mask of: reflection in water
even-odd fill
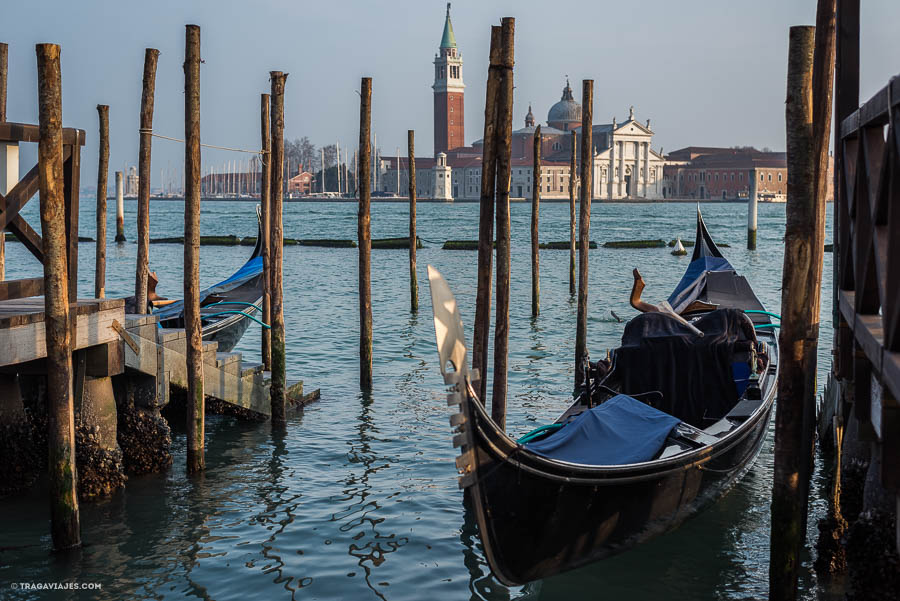
[[[386,520],[375,515],[380,508],[375,498],[370,499],[372,488],[369,479],[380,471],[391,466],[388,462],[374,453],[371,443],[378,440],[373,436],[379,432],[374,425],[371,413],[372,401],[370,394],[361,393],[361,412],[357,422],[358,439],[349,442],[348,462],[351,468],[355,463],[363,468],[361,474],[351,473],[348,477],[342,491],[345,497],[336,500],[340,502],[349,502],[348,506],[340,512],[332,514],[331,521],[340,523],[339,530],[346,533],[359,530],[352,538],[355,542],[350,544],[348,554],[356,558],[359,566],[364,570],[366,583],[369,589],[382,599],[387,599],[377,587],[388,586],[386,582],[372,583],[373,568],[379,567],[386,559],[386,555],[395,551],[408,542],[407,537],[398,537],[393,533],[383,534],[378,531],[378,526]]]
[[[464,564],[469,573],[469,582],[470,600],[475,601],[507,601],[511,598],[509,589],[497,581],[493,576],[484,558],[484,552],[483,545],[478,535],[478,526],[474,511],[470,509],[469,491],[465,490],[463,523],[460,533],[460,540],[463,546]]]
[[[284,588],[291,593],[291,599],[295,599],[297,589],[310,585],[314,580],[310,577],[298,578],[285,574],[285,562],[276,548],[276,538],[281,534],[294,522],[295,511],[300,504],[301,494],[289,494],[290,488],[287,482],[293,474],[285,474],[285,460],[288,454],[286,443],[286,432],[284,428],[272,426],[272,453],[267,465],[267,479],[261,480],[257,495],[264,509],[250,521],[271,530],[271,534],[262,544],[261,554],[268,562],[262,568],[264,574],[276,574],[273,583],[283,584]],[[283,517],[278,516],[283,511]]]

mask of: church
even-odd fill
[[[441,43],[434,59],[434,158],[416,159],[417,197],[438,200],[476,200],[480,198],[482,139],[465,146],[463,61],[453,31],[448,3]],[[664,198],[663,169],[666,162],[661,149],[652,149],[653,132],[648,119],[643,123],[637,121],[632,106],[627,119],[618,124],[616,117],[608,124],[596,124],[592,126],[593,199],[610,200],[634,198],[659,199]],[[573,148],[580,148],[582,110],[567,79],[559,102],[550,107],[545,125],[541,125],[542,143],[542,199],[568,199],[569,172]],[[533,183],[533,138],[536,128],[534,115],[530,105],[523,127],[512,132],[510,193],[513,198],[531,198]],[[382,157],[379,166],[379,188],[381,192],[406,196],[408,192],[408,161],[406,157]]]

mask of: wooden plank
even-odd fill
[[[9,327],[4,330],[4,344],[0,346],[0,366],[16,364],[43,358],[46,356],[46,336],[43,319],[37,321]],[[114,320],[124,321],[124,308],[95,311],[87,314],[79,314],[73,310],[70,315],[76,319],[73,350],[118,341],[118,335],[111,325]]]
[[[19,299],[29,297],[39,296],[43,294],[43,278],[28,278],[30,279],[7,280],[0,282],[0,300]]]
[[[856,323],[854,329],[854,334],[857,341],[864,351],[872,366],[876,373],[880,374],[882,370],[883,340],[883,330],[881,316],[877,315],[872,315],[858,314],[856,317]]]
[[[0,125],[0,141],[25,142],[31,142],[36,143],[40,140],[39,126],[34,124],[28,124],[9,122],[2,122]],[[84,130],[72,128],[62,128],[62,141],[64,145],[68,145],[77,144],[81,146],[85,145],[85,134]]]
[[[111,325],[113,329],[117,332],[122,339],[135,353],[139,353],[140,349],[136,342],[132,338],[130,334],[126,332],[124,328],[119,321],[113,320]]]

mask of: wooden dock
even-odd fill
[[[44,325],[44,298],[40,296],[0,301],[0,329],[3,333],[4,344],[0,345],[0,368],[13,365],[28,363],[46,358],[46,341]],[[70,315],[74,321],[73,328],[72,349],[76,351],[119,342],[119,335],[113,327],[113,322],[125,323],[124,299],[80,299],[70,306]]]
[[[129,315],[125,317],[126,346],[124,351],[126,367],[142,374],[155,378],[157,383],[156,406],[160,408],[168,404],[170,386],[187,389],[186,349],[187,343],[184,330],[159,328],[157,317],[150,315]],[[216,342],[204,342],[202,351],[204,387],[205,395],[242,409],[266,416],[271,415],[269,399],[270,372],[264,372],[262,363],[251,363],[243,360],[242,353],[236,352],[223,353],[218,351]],[[293,396],[302,396],[302,382],[299,387],[292,387]]]

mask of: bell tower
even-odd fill
[[[434,156],[451,149],[465,145],[464,136],[464,87],[462,69],[463,63],[457,47],[450,16],[450,3],[448,2],[444,28],[439,50],[434,59],[435,74],[433,87],[434,95]]]

